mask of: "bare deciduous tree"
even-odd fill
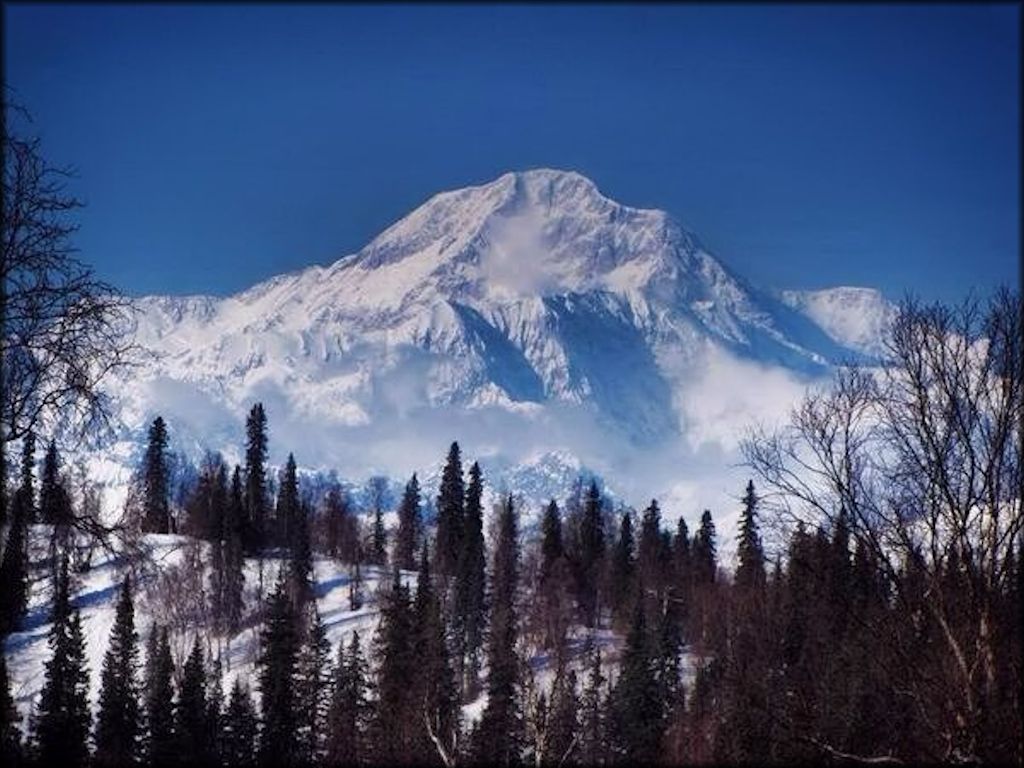
[[[777,430],[755,429],[744,443],[745,457],[771,491],[770,506],[778,525],[833,523],[844,509],[852,537],[869,549],[883,577],[893,586],[895,606],[905,608],[909,626],[934,625],[939,642],[920,644],[914,631],[901,632],[889,625],[875,628],[889,643],[901,666],[893,681],[912,704],[939,760],[992,759],[1014,752],[1007,740],[1006,717],[1020,729],[1019,713],[1007,715],[1020,682],[1020,647],[1006,641],[1013,618],[1000,611],[1000,598],[1011,586],[1015,545],[1019,553],[1022,525],[1021,425],[1024,414],[1021,299],[1002,289],[986,305],[972,298],[955,308],[905,299],[887,342],[887,360],[878,368],[856,367],[840,369],[831,388],[808,395],[792,414],[789,425]]]
[[[108,374],[130,364],[137,350],[130,333],[133,319],[130,301],[109,284],[97,278],[91,267],[79,260],[71,238],[78,228],[73,216],[84,204],[66,190],[72,170],[50,165],[41,154],[39,138],[21,136],[12,129],[13,120],[29,121],[25,110],[5,102],[3,142],[3,230],[0,251],[0,355],[2,362],[2,393],[0,412],[3,444],[22,438],[29,430],[76,440],[96,434],[109,422],[109,402],[100,384]]]

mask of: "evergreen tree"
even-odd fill
[[[596,627],[599,618],[598,587],[605,551],[605,541],[604,522],[601,497],[596,482],[592,479],[585,501],[580,528],[580,559],[577,565],[577,601],[579,605],[583,622],[588,627]]]
[[[387,555],[387,534],[383,518],[384,511],[382,506],[379,502],[374,505],[374,512],[369,555],[369,561],[374,564],[382,567],[387,565],[388,560]]]
[[[705,510],[702,515],[699,529],[692,546],[694,577],[696,583],[705,585],[714,583],[717,569],[717,555],[715,529],[710,510]]]
[[[55,444],[52,440],[48,446],[43,465],[43,469],[40,486],[39,505],[40,519],[45,523],[60,526],[69,524],[72,516],[71,499],[60,476],[60,458]]]
[[[206,674],[202,649],[197,636],[183,669],[180,692],[175,710],[175,729],[178,759],[185,764],[204,764],[212,758],[209,741],[208,708],[206,692]]]
[[[11,507],[11,521],[0,565],[0,638],[19,626],[26,611],[28,599],[28,525],[35,518],[32,467],[34,461],[34,438],[30,432],[23,441],[22,479],[20,487],[16,490]],[[0,488],[0,497],[4,489]]]
[[[547,582],[553,575],[555,566],[559,559],[564,557],[565,553],[562,534],[562,525],[560,513],[556,501],[551,499],[545,510],[541,525],[542,538],[541,551],[541,573],[540,580],[542,584]]]
[[[37,514],[34,476],[36,464],[35,452],[36,444],[35,434],[30,429],[23,439],[22,446],[20,481],[19,489],[26,523],[30,524],[36,522]]]
[[[440,753],[448,759],[456,757],[459,740],[459,697],[447,643],[446,633],[439,602],[432,583],[426,546],[422,554],[413,609],[413,623],[412,636],[418,659],[416,675],[411,694],[415,728],[420,737],[416,749],[432,763],[447,762]]]
[[[540,611],[544,648],[555,649],[557,655],[563,654],[566,637],[572,621],[572,605],[571,580],[563,536],[561,514],[555,501],[551,500],[546,508],[542,522],[541,561],[537,591],[536,610]]]
[[[458,573],[455,630],[458,634],[460,657],[457,661],[461,669],[460,684],[467,698],[474,697],[478,689],[482,650],[487,617],[486,610],[486,558],[483,525],[482,493],[483,487],[482,474],[478,463],[474,462],[469,471],[469,481],[465,496],[465,513],[462,548],[460,554]]]
[[[415,472],[406,485],[398,510],[398,528],[396,537],[394,557],[398,567],[405,570],[413,570],[416,566],[416,552],[418,548],[421,535],[421,509],[420,488]]]
[[[82,632],[80,612],[70,605],[68,565],[66,556],[61,559],[55,593],[52,622],[49,638],[51,657],[45,665],[45,680],[34,724],[34,737],[38,759],[43,765],[84,766],[88,759],[88,746],[91,718],[88,700],[89,675],[85,660],[85,646]]]
[[[518,525],[512,497],[508,496],[501,508],[490,583],[492,592],[487,651],[488,670],[487,683],[488,700],[480,721],[477,733],[476,755],[481,761],[491,764],[513,764],[519,761],[524,742],[519,669],[519,660],[516,652],[517,628],[516,595],[518,583]]]
[[[610,702],[614,751],[618,757],[628,763],[651,764],[657,759],[661,745],[663,713],[659,687],[649,653],[643,606],[638,600],[635,607],[633,623],[628,635],[620,666],[620,673],[612,692]]]
[[[276,538],[279,544],[290,547],[294,550],[297,544],[296,538],[298,521],[300,514],[300,504],[296,462],[293,454],[289,453],[285,468],[281,474],[276,509]]]
[[[672,554],[675,589],[672,594],[676,602],[678,619],[684,636],[689,637],[688,631],[690,614],[690,606],[692,599],[692,582],[693,578],[691,548],[688,527],[684,519],[680,517],[677,523],[677,529],[672,544]]]
[[[261,639],[261,653],[258,661],[262,708],[262,724],[259,750],[260,762],[266,765],[294,765],[299,752],[296,711],[295,680],[298,645],[295,611],[288,595],[286,581],[280,576],[268,603]]]
[[[231,635],[235,634],[240,627],[244,608],[243,598],[245,581],[244,572],[244,550],[245,514],[243,488],[240,468],[236,465],[232,474],[231,487],[225,516],[223,553],[224,571],[223,575],[221,604],[224,626]]]
[[[305,621],[305,636],[297,661],[297,685],[299,756],[302,763],[318,763],[324,754],[327,712],[330,703],[329,690],[330,681],[329,664],[330,645],[327,639],[325,627],[314,602],[310,602],[307,607]]]
[[[206,723],[207,735],[207,746],[210,761],[218,765],[223,763],[223,752],[222,735],[224,727],[223,719],[225,715],[224,697],[222,680],[223,672],[220,654],[208,666],[208,674],[206,683],[207,701]]]
[[[579,754],[579,705],[575,672],[566,669],[565,664],[560,662],[557,668],[552,688],[550,710],[547,722],[543,765],[559,766],[574,763],[573,757]]]
[[[394,568],[391,588],[383,597],[375,645],[375,654],[377,661],[377,695],[369,737],[372,751],[372,761],[376,763],[405,763],[413,761],[416,756],[418,725],[423,720],[419,713],[419,704],[409,694],[411,681],[415,680],[419,660],[413,642],[413,620],[408,590],[402,583],[399,570]]]
[[[437,501],[437,518],[436,553],[438,573],[443,576],[456,576],[462,542],[465,495],[460,452],[458,442],[452,442],[442,474]]]
[[[755,494],[753,482],[751,480],[746,487],[740,521],[737,552],[738,562],[734,581],[739,587],[751,589],[760,589],[764,587],[766,578],[763,548],[758,530],[756,509],[758,500]]]
[[[165,421],[158,415],[149,428],[147,446],[143,461],[143,531],[155,533],[170,533],[169,478],[167,459],[168,438]]]
[[[265,545],[267,506],[266,470],[267,446],[267,419],[262,403],[256,403],[252,408],[247,418],[246,428],[247,438],[245,474],[245,503],[247,523],[247,533],[246,548],[248,552],[254,552]]]
[[[605,715],[606,703],[602,691],[606,680],[601,671],[600,651],[595,645],[592,638],[589,634],[586,639],[583,654],[588,669],[586,683],[581,695],[580,712],[580,732],[579,761],[580,765],[599,765],[606,762],[607,746]]]
[[[360,647],[359,632],[353,632],[347,656],[343,643],[339,644],[337,664],[335,668],[330,710],[325,763],[329,766],[351,766],[366,762],[366,743],[369,707],[367,700],[367,671]]]
[[[0,652],[0,758],[5,766],[16,767],[21,765],[25,756],[18,724],[20,719],[12,697],[6,663],[6,654]]]
[[[634,550],[635,546],[631,514],[628,510],[623,513],[617,538],[611,560],[610,595],[613,614],[620,625],[625,621],[626,615],[636,596]]]
[[[661,546],[661,526],[660,509],[656,500],[652,500],[642,517],[637,557],[637,573],[642,589],[642,594],[654,597],[660,596],[663,571],[663,562]]]
[[[150,766],[161,766],[173,761],[178,753],[174,730],[173,682],[174,668],[167,629],[153,624],[147,645],[145,705],[146,714],[145,735],[147,761]]]
[[[228,766],[250,766],[255,764],[258,723],[257,717],[249,689],[236,676],[230,695],[227,710],[224,718],[221,739],[222,762]]]
[[[309,507],[303,502],[293,522],[292,529],[292,544],[288,566],[288,585],[290,597],[297,612],[301,611],[306,604],[313,600],[314,594],[312,581],[313,573],[312,553],[309,529]]]
[[[138,637],[134,627],[134,610],[130,577],[126,577],[122,586],[109,645],[103,663],[95,739],[96,749],[95,760],[98,765],[132,765],[140,761],[141,718],[139,710],[139,691],[136,679],[138,656]]]

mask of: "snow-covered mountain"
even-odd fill
[[[605,197],[592,182],[577,173],[542,169],[504,175],[489,183],[436,195],[357,252],[333,263],[275,277],[232,297],[143,297],[136,339],[151,353],[144,366],[111,387],[122,408],[124,445],[133,443],[156,412],[163,415],[186,453],[209,447],[238,460],[245,412],[258,399],[268,408],[273,460],[293,450],[300,464],[360,478],[379,471],[400,477],[438,462],[451,439],[459,439],[468,455],[505,468],[493,484],[537,485],[530,495],[551,494],[567,475],[585,464],[638,503],[681,482],[712,453],[734,450],[738,430],[749,416],[772,416],[835,361],[874,352],[886,305],[877,292],[861,289],[775,294],[753,287],[705,250],[695,235],[663,211],[632,208]],[[682,495],[694,502],[708,496],[692,489]],[[854,322],[866,310],[872,319]]]

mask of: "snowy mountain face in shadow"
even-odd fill
[[[662,211],[631,208],[604,197],[590,180],[576,173],[543,169],[503,175],[489,184],[439,194],[380,234],[365,248],[332,264],[278,276],[231,297],[146,297],[140,300],[139,342],[154,354],[151,362],[112,389],[121,402],[125,440],[142,435],[146,422],[161,412],[186,451],[210,448],[240,459],[245,412],[258,399],[268,408],[272,459],[279,461],[292,450],[301,464],[362,478],[378,470],[400,477],[438,462],[450,440],[459,439],[467,455],[511,467],[542,465],[545,476],[562,477],[551,466],[552,456],[570,457],[601,473],[611,486],[642,494],[637,503],[686,479],[671,466],[702,453],[732,452],[743,418],[772,414],[838,361],[873,354],[889,309],[883,298],[870,290],[855,300],[823,292],[772,294],[749,285],[703,248],[695,236]]]

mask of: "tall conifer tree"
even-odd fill
[[[282,573],[269,601],[261,638],[262,651],[258,661],[262,711],[262,727],[260,733],[260,762],[269,765],[295,765],[299,753],[295,688],[296,666],[298,650],[297,619]]]
[[[33,729],[38,759],[45,765],[81,766],[87,763],[91,718],[88,699],[89,674],[86,665],[84,640],[79,609],[71,607],[67,557],[61,559],[56,588],[49,641],[51,656],[45,667],[45,680]]]
[[[158,415],[149,427],[147,445],[143,461],[143,507],[144,531],[155,533],[170,533],[169,478],[167,462],[168,436],[165,421]]]
[[[487,651],[488,670],[487,687],[488,699],[478,729],[476,750],[477,758],[488,764],[508,764],[518,762],[524,745],[523,719],[520,684],[519,661],[516,651],[518,633],[516,603],[519,564],[518,523],[513,501],[509,495],[500,508],[491,580],[492,596]]]
[[[174,669],[167,628],[154,624],[151,629],[147,649],[145,684],[145,708],[146,712],[145,737],[147,763],[152,766],[165,765],[175,759],[177,752],[174,730],[173,681]]]
[[[398,567],[405,570],[413,570],[416,566],[416,555],[422,532],[420,486],[415,472],[405,487],[398,511],[398,525],[394,553],[395,561]]]
[[[95,740],[96,747],[95,760],[98,765],[135,765],[140,759],[141,714],[139,710],[140,690],[136,679],[138,658],[138,636],[134,627],[133,597],[130,577],[126,577],[122,585],[109,645],[103,664]]]
[[[452,442],[442,474],[437,501],[437,522],[436,547],[437,569],[439,574],[447,577],[456,576],[463,534],[465,497],[460,450],[457,442]]]

